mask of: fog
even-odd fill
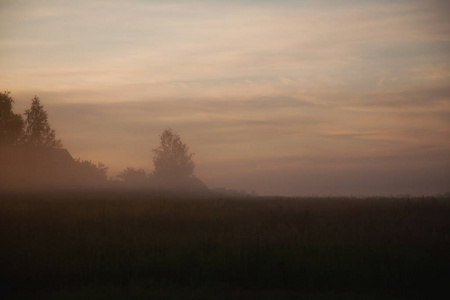
[[[169,127],[189,149],[194,168],[187,178],[195,178],[202,187],[254,191],[260,195],[431,195],[448,192],[450,188],[450,42],[447,1],[413,1],[394,3],[375,1],[343,1],[339,4],[329,1],[217,1],[213,3],[200,1],[117,1],[93,3],[89,1],[48,1],[38,4],[32,1],[3,1],[0,5],[0,90],[11,92],[14,113],[23,116],[35,94],[39,97],[57,138],[62,141],[66,163],[60,162],[59,154],[38,154],[33,150],[4,150],[2,156],[2,186],[48,186],[121,185],[124,170],[136,171],[157,186],[155,177],[154,150],[161,145],[160,135]],[[100,165],[102,179],[88,180],[86,173],[96,174]],[[192,183],[176,183],[187,187]]]

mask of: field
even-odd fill
[[[302,198],[258,197],[238,198],[211,196],[180,195],[131,191],[73,191],[0,193],[0,251],[1,279],[0,288],[8,299],[295,299],[389,299],[434,298],[447,287],[441,282],[450,275],[450,199],[446,198]]]

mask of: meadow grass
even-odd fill
[[[381,296],[397,299],[435,295],[446,286],[441,286],[442,279],[449,275],[450,223],[450,201],[445,198],[292,198],[270,197],[233,198],[119,190],[109,191],[79,191],[1,193],[0,204],[0,235],[1,288],[9,298],[33,297],[54,298],[107,298],[166,299],[251,299],[278,298],[331,299],[374,299]]]

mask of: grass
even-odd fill
[[[450,201],[444,198],[292,198],[262,197],[235,199],[211,196],[199,197],[117,190],[113,191],[66,191],[42,193],[4,193],[0,195],[0,256],[2,281],[0,287],[11,299],[29,298],[62,299],[78,298],[157,299],[261,299],[285,298],[322,299],[374,299],[378,298],[405,299],[436,295],[444,288],[440,283],[449,274],[450,226]]]

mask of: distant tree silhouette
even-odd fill
[[[116,176],[123,182],[125,186],[143,186],[147,183],[148,179],[146,172],[142,169],[136,169],[128,167],[127,168]]]
[[[13,145],[18,142],[23,130],[24,122],[22,116],[13,112],[13,105],[14,101],[10,94],[9,90],[4,92],[0,92],[0,145]]]
[[[75,162],[76,169],[74,174],[79,178],[77,179],[83,183],[94,184],[99,183],[103,183],[107,181],[107,172],[108,168],[104,164],[100,162],[96,165],[90,161],[86,160],[81,160],[78,158]]]
[[[159,147],[153,150],[154,154],[153,162],[154,164],[154,170],[153,175],[158,177],[171,178],[188,177],[192,176],[195,165],[192,159],[193,153],[189,153],[189,147],[181,141],[180,136],[172,131],[172,129],[165,129],[160,136],[161,143]]]
[[[55,130],[51,129],[50,125],[48,121],[48,117],[47,113],[43,108],[38,97],[36,95],[32,100],[31,108],[25,111],[26,120],[25,121],[25,128],[24,133],[22,137],[22,143],[30,146],[41,147],[60,148],[62,147],[62,143],[60,139],[56,139],[55,134]]]

